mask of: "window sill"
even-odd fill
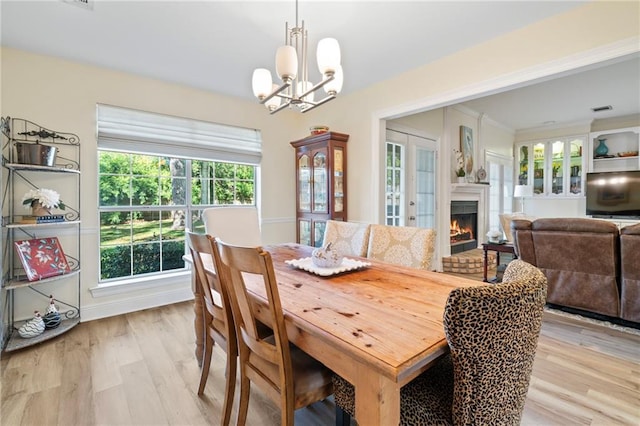
[[[191,277],[191,271],[186,269],[170,273],[145,277],[125,279],[107,283],[89,289],[94,298],[106,297],[121,294],[161,287],[167,285],[187,281],[190,283]]]

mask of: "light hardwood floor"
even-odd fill
[[[223,352],[216,347],[205,395],[197,397],[199,370],[194,355],[193,311],[190,301],[169,306],[80,324],[68,333],[45,343],[20,351],[3,355],[1,361],[1,392],[0,425],[203,425],[219,424],[223,394]],[[546,313],[522,423],[526,425],[604,425],[640,425],[640,336],[583,321]],[[280,411],[256,389],[251,395],[248,425],[280,425]],[[296,412],[296,425],[334,425],[334,405],[330,399]]]

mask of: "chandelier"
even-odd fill
[[[304,26],[304,20],[298,27],[298,0],[296,0],[296,22],[295,27],[289,28],[288,21],[285,25],[285,45],[277,49],[276,56],[276,71],[282,82],[281,85],[273,83],[271,73],[268,69],[260,68],[254,70],[252,80],[253,93],[266,108],[273,114],[287,107],[294,107],[303,113],[319,106],[335,98],[342,88],[343,78],[339,44],[335,38],[326,38],[319,41],[317,49],[317,61],[320,72],[323,76],[322,81],[314,85],[309,81],[307,61],[307,32]],[[314,101],[314,93],[322,87],[327,95],[319,101]]]

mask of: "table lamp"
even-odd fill
[[[529,197],[533,196],[533,187],[530,185],[516,185],[514,189],[514,197],[518,197],[521,198],[521,210],[524,214],[524,197]]]

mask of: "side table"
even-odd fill
[[[485,243],[482,243],[482,246],[484,254],[484,265],[483,282],[488,282],[487,276],[488,264],[488,251],[490,250],[496,252],[496,256],[497,266],[501,265],[500,264],[500,253],[509,253],[513,255],[517,258],[514,245],[511,243],[494,243],[489,242]]]

